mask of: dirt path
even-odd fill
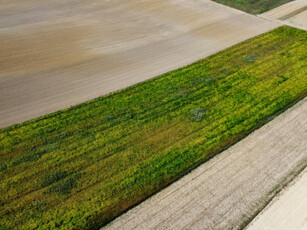
[[[267,19],[287,25],[298,28],[302,29],[307,30],[307,0],[296,0],[283,5],[260,15],[258,16]]]
[[[21,2],[17,0],[0,0],[0,128],[24,121],[77,104],[137,83],[205,57],[227,47],[277,27],[278,23],[273,23],[212,2],[208,0],[140,0],[136,1],[118,0],[107,1],[103,0],[89,0],[79,1],[73,0],[61,1],[31,0]]]
[[[104,229],[221,229],[238,228],[244,226],[281,188],[285,184],[306,166],[307,160],[307,97],[293,107],[277,117],[266,125],[257,130],[241,141],[211,160],[160,192],[113,221]]]
[[[290,230],[288,229],[302,230],[307,229],[307,169],[305,169],[293,182],[276,197],[273,200],[266,209],[257,216],[247,228],[247,230],[269,229],[272,230]]]

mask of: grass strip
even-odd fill
[[[272,9],[289,2],[294,1],[292,0],[213,0],[213,1],[232,7],[249,13],[254,14],[260,14]]]

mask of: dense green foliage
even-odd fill
[[[152,194],[231,144],[235,142],[279,112],[307,94],[307,32],[287,27],[283,27],[237,45],[210,57],[156,78],[101,98],[18,125],[0,130],[0,178],[0,219],[1,229],[59,229],[97,228],[138,202]]]
[[[254,14],[259,14],[265,12],[269,10],[277,7],[293,0],[212,0],[214,1],[222,4],[227,5],[231,7],[236,8],[243,11]]]

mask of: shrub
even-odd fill
[[[5,163],[1,163],[0,161],[0,172],[6,170],[7,169],[7,165]]]
[[[61,195],[66,195],[70,193],[71,189],[75,188],[76,186],[76,180],[81,176],[78,174],[75,175],[70,177],[56,183],[51,186],[48,190],[49,193],[55,193]]]
[[[47,186],[64,178],[69,174],[65,171],[59,171],[57,172],[45,175],[42,179],[41,186],[43,187]]]

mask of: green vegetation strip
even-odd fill
[[[213,1],[244,11],[253,14],[260,14],[267,11],[272,9],[289,2],[294,1],[292,0],[213,0]]]
[[[0,130],[0,179],[0,221],[2,229],[85,229],[95,229],[152,194],[241,138],[293,103],[307,94],[307,32],[287,27],[281,27],[275,30],[240,44],[210,57],[143,83],[71,108],[18,125]]]

